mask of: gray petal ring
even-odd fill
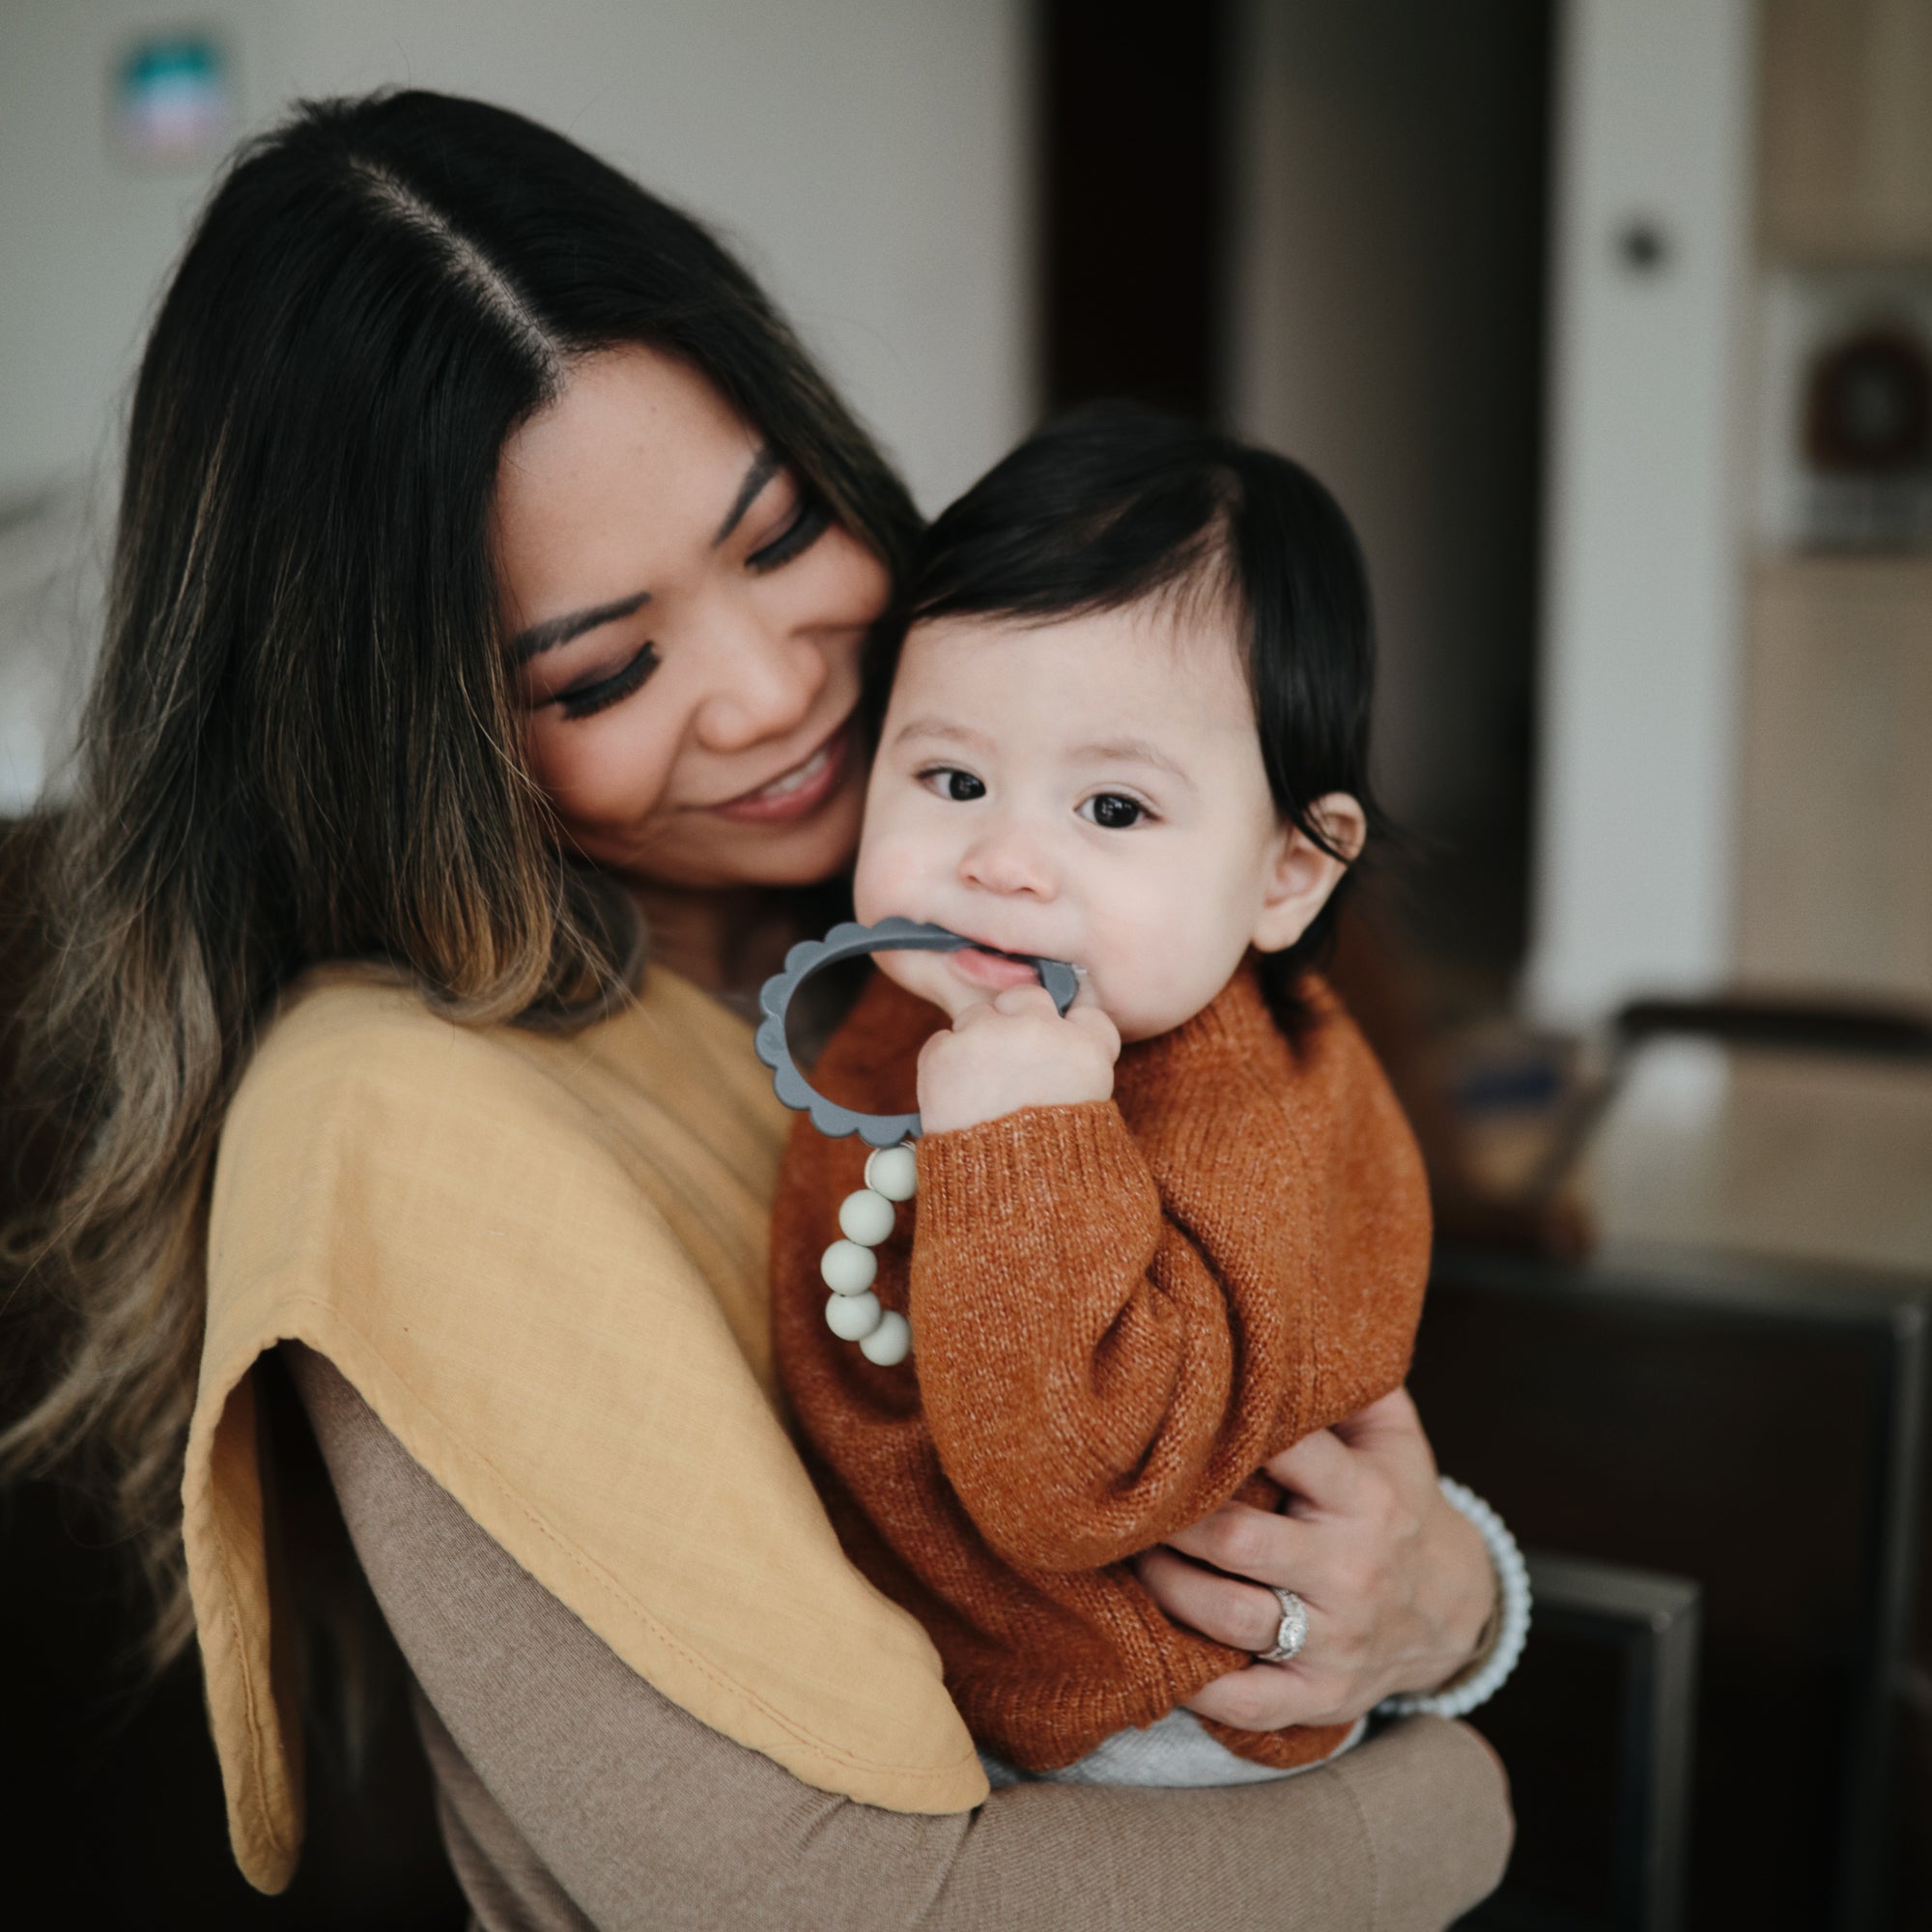
[[[921,1135],[919,1114],[878,1115],[852,1111],[817,1094],[792,1060],[786,1034],[786,1010],[800,984],[821,969],[849,958],[888,950],[952,952],[978,947],[978,942],[936,925],[895,917],[869,926],[848,922],[834,926],[821,941],[799,941],[787,952],[782,971],[764,981],[758,1001],[764,1017],[753,1041],[758,1058],[774,1071],[774,1092],[786,1106],[809,1113],[815,1128],[829,1138],[843,1138],[856,1132],[867,1145],[882,1149]],[[1073,968],[1063,961],[1014,954],[1035,970],[1062,1015],[1073,1002],[1078,982]]]

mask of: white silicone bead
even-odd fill
[[[836,1295],[853,1295],[869,1290],[877,1274],[877,1259],[870,1248],[849,1240],[841,1239],[831,1244],[823,1253],[820,1265],[822,1278]]]
[[[881,1323],[885,1314],[876,1296],[868,1292],[849,1295],[834,1294],[827,1299],[825,1318],[831,1330],[842,1340],[864,1342]]]
[[[874,1151],[867,1162],[865,1179],[867,1186],[891,1202],[903,1202],[914,1198],[917,1185],[916,1157],[910,1144],[902,1144]]]
[[[910,1350],[910,1329],[906,1319],[895,1310],[883,1313],[879,1325],[858,1343],[862,1352],[876,1365],[890,1367],[902,1362]]]
[[[838,1221],[842,1234],[850,1240],[868,1247],[875,1246],[889,1237],[895,1225],[895,1211],[891,1202],[869,1188],[864,1188],[847,1196],[838,1209]]]

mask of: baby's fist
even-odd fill
[[[1060,1105],[1111,1098],[1121,1037],[1115,1025],[1098,1006],[1077,1002],[1063,1018],[1042,986],[1024,986],[1006,989],[992,1001],[964,1008],[950,1029],[927,1039],[918,1061],[918,1098],[923,1130],[935,1132],[974,1125],[1031,1105]]]

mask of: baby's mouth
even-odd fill
[[[972,984],[993,990],[1004,990],[1013,986],[1037,983],[1038,974],[1027,960],[1004,952],[979,947],[968,947],[949,955],[956,971]]]

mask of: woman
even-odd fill
[[[743,273],[699,229],[555,135],[482,104],[406,94],[310,107],[241,157],[206,210],[157,317],[134,397],[110,620],[49,906],[63,944],[36,1019],[66,1151],[66,1189],[39,1229],[37,1272],[75,1312],[64,1375],[9,1440],[15,1456],[91,1445],[108,1460],[161,1592],[160,1652],[199,1639],[238,1858],[265,1889],[287,1883],[300,1841],[294,1623],[315,1537],[298,1533],[276,1386],[292,1371],[359,1559],[413,1675],[453,1860],[486,1925],[1109,1922],[1439,1923],[1492,1884],[1508,1833],[1498,1777],[1471,1733],[1416,1719],[1321,1779],[1189,1797],[1023,1790],[989,1801],[924,1637],[844,1566],[770,1406],[761,1225],[782,1124],[729,1003],[759,983],[849,864],[858,826],[860,651],[917,531],[905,493]],[[1228,1510],[1144,1562],[1167,1610],[1251,1653],[1272,1643],[1285,1584],[1312,1605],[1306,1662],[1234,1672],[1199,1707],[1252,1726],[1353,1715],[1467,1666],[1494,1594],[1481,1544],[1438,1496],[1414,1417],[1398,1400],[1293,1450],[1273,1472],[1307,1500],[1295,1517]]]

